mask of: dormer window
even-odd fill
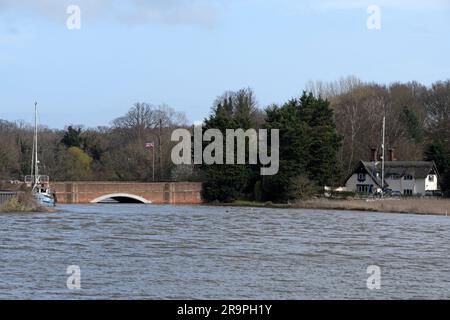
[[[410,180],[408,181],[413,180],[414,180],[414,177],[411,175],[405,175],[404,178],[404,180]]]
[[[365,181],[366,179],[366,174],[364,173],[359,173],[358,176],[358,181]]]
[[[434,175],[430,175],[429,177],[429,181],[432,182],[434,182],[435,178],[435,176]]]

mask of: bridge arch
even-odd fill
[[[89,202],[94,203],[99,203],[104,202],[110,199],[114,200],[120,203],[136,203],[151,204],[152,202],[142,197],[136,195],[124,193],[117,193],[113,194],[110,194],[104,195],[95,199]]]

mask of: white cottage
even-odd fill
[[[438,173],[434,162],[420,161],[385,161],[385,180],[384,191],[400,192],[403,195],[408,196],[413,195],[420,196],[432,194],[439,190],[438,177]],[[382,191],[382,181],[381,177],[382,165],[382,161],[374,161],[368,162],[360,161],[352,174],[347,179],[345,184],[346,190],[356,192],[362,194],[371,194]]]

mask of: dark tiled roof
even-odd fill
[[[418,179],[425,179],[433,170],[437,174],[434,162],[424,161],[385,161],[385,176],[387,177],[394,174],[402,176],[408,175],[412,175]],[[362,162],[368,171],[379,173],[381,173],[382,163],[380,162]]]

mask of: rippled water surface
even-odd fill
[[[61,212],[54,214],[0,215],[0,299],[225,299],[345,299],[354,298],[373,299],[450,298],[450,218],[443,217],[308,210],[291,210],[173,206],[115,205],[94,205],[90,206],[60,206]],[[78,265],[81,269],[81,291],[72,291],[66,288],[67,277],[66,270],[69,265]],[[367,268],[371,265],[379,265],[382,271],[381,290],[371,291],[367,289]]]

